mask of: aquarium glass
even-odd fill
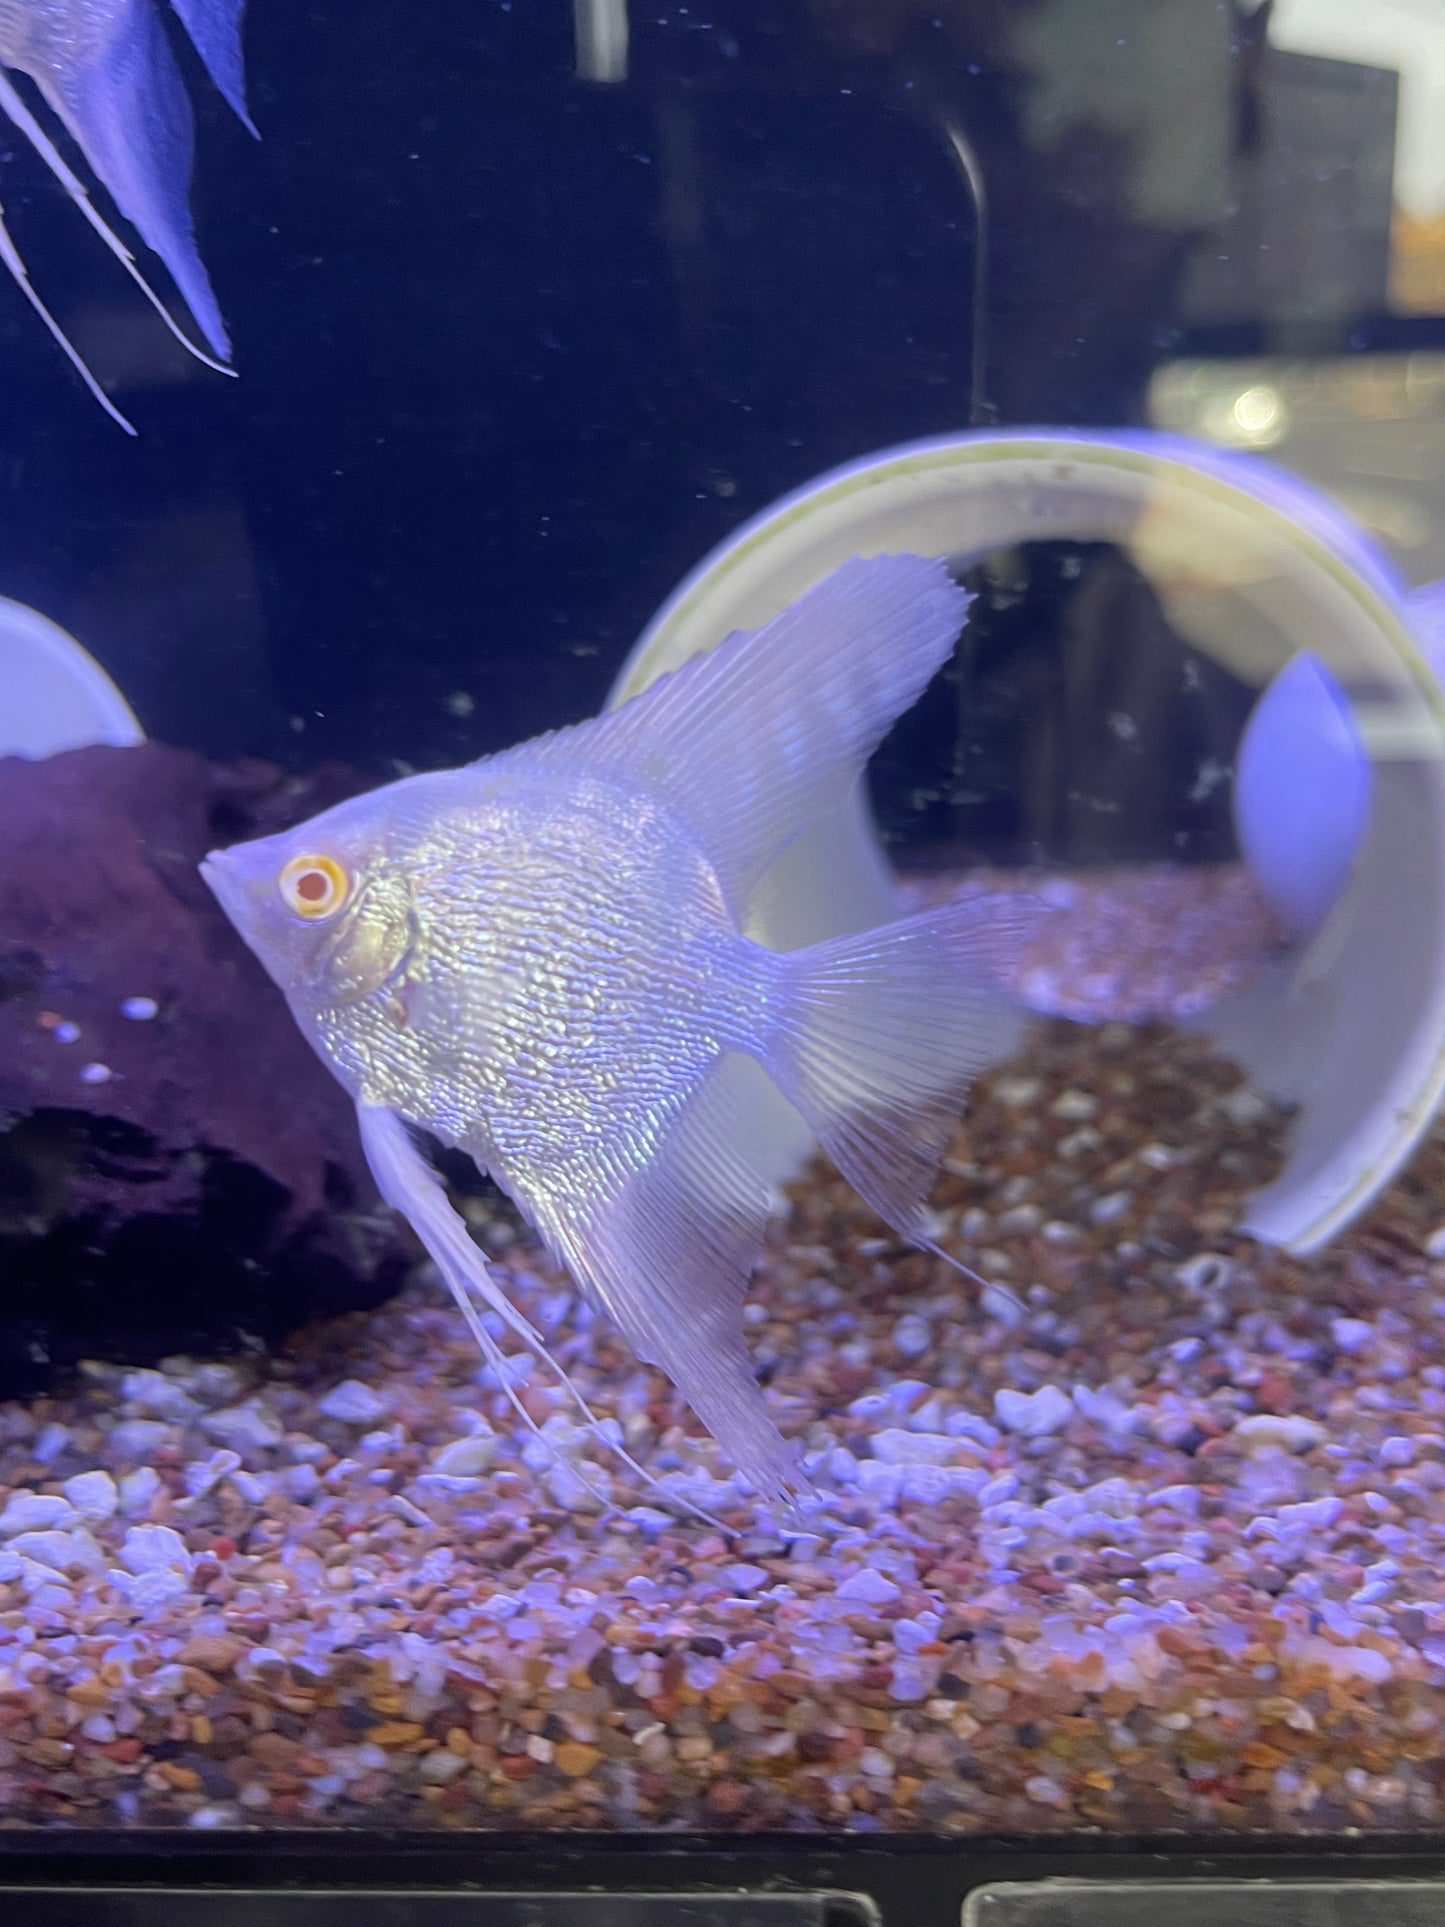
[[[6,1829],[345,1829],[1005,1836],[1433,1833],[1445,1818],[1445,758],[1445,4],[1422,0],[248,0],[0,0],[0,1815]],[[997,1887],[974,1910],[1072,1920],[1099,1902]]]

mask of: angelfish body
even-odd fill
[[[232,920],[286,995],[300,1025],[356,1102],[363,1140],[382,1195],[410,1219],[485,1346],[496,1351],[475,1313],[483,1302],[540,1345],[499,1290],[406,1126],[419,1126],[471,1154],[510,1194],[585,1291],[611,1314],[639,1355],[663,1367],[759,1491],[776,1497],[795,1479],[793,1456],[770,1419],[743,1342],[739,1299],[758,1256],[772,1193],[748,1120],[760,1064],[864,1198],[904,1234],[926,1243],[923,1201],[970,1076],[994,1051],[999,1006],[968,965],[996,940],[976,906],[921,915],[859,935],[780,955],[741,934],[749,894],[789,841],[820,816],[952,650],[968,602],[941,564],[900,555],[846,564],[761,631],[731,637],[612,713],[454,771],[411,777],[343,804],[286,833],[210,855],[203,872]]]
[[[0,0],[0,68],[24,73],[34,82],[126,219],[164,263],[214,356],[227,362],[231,350],[222,316],[195,242],[188,203],[194,144],[192,113],[182,76],[162,23],[159,0]],[[246,112],[240,34],[244,0],[170,0],[213,82],[251,133],[256,132]],[[23,134],[98,234],[184,345],[209,365],[219,366],[183,335],[119,238],[91,204],[86,191],[4,72],[0,72],[0,110]],[[29,281],[25,264],[0,218],[0,260],[98,401],[122,426],[129,428]]]

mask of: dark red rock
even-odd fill
[[[393,1219],[378,1209],[346,1096],[305,1043],[281,996],[226,921],[195,867],[208,848],[286,827],[364,786],[356,773],[333,767],[299,779],[256,761],[218,767],[191,753],[152,745],[88,748],[37,762],[0,758],[0,1119],[9,1124],[0,1142],[0,1391],[38,1382],[48,1364],[80,1356],[141,1357],[251,1333],[268,1338],[310,1316],[376,1303],[401,1280],[404,1247]],[[154,999],[157,1015],[138,1022],[121,1009],[129,998]]]

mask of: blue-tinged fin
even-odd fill
[[[1300,652],[1277,674],[1254,707],[1239,747],[1234,788],[1234,817],[1241,853],[1261,890],[1293,936],[1308,937],[1323,923],[1349,876],[1368,819],[1372,782],[1370,762],[1342,689],[1323,663],[1310,652]]]
[[[798,834],[836,807],[841,783],[857,776],[891,724],[916,701],[958,640],[970,597],[952,582],[944,562],[909,554],[846,561],[765,627],[733,635],[664,676],[615,712],[507,753],[518,758],[616,769],[652,786],[697,833],[736,908],[744,906],[754,885]]]
[[[176,61],[151,0],[114,0],[109,32],[84,42],[85,58],[62,58],[63,36],[55,36],[51,58],[26,67],[123,213],[165,265],[205,337],[217,354],[229,359],[230,343],[212,287],[196,248],[188,204],[194,145],[192,113]]]
[[[765,1061],[781,1089],[816,1133],[824,1150],[862,1198],[906,1239],[935,1251],[927,1204],[941,1157],[957,1127],[969,1085],[982,1068],[997,1061],[1013,1027],[1011,1011],[994,987],[1051,909],[1039,900],[980,897],[929,910],[876,929],[819,943],[778,958],[773,1031]]]
[[[248,130],[260,138],[246,106],[241,31],[245,0],[172,0],[172,5],[218,90]]]
[[[550,1166],[544,1187],[503,1152],[487,1157],[489,1171],[525,1210],[556,1257],[618,1325],[640,1358],[662,1368],[762,1498],[780,1502],[805,1484],[794,1447],[783,1440],[757,1381],[742,1329],[742,1301],[749,1277],[759,1258],[772,1194],[748,1127],[751,1066],[731,1053],[718,1058],[685,1093],[657,1107],[643,1129],[621,1130],[604,1097],[599,1101],[591,1141]]]
[[[594,1431],[598,1421],[577,1386],[551,1356],[542,1337],[506,1295],[492,1275],[485,1258],[447,1197],[442,1179],[415,1143],[403,1119],[387,1108],[363,1104],[357,1106],[358,1125],[367,1162],[384,1201],[408,1220],[452,1295],[484,1359],[493,1368],[524,1425],[540,1439],[541,1430],[513,1388],[506,1357],[481,1318],[482,1307],[495,1314],[557,1378]],[[650,1478],[621,1447],[609,1441],[611,1450],[647,1484]],[[586,1490],[594,1491],[574,1465],[571,1470]]]

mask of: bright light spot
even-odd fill
[[[1277,423],[1281,412],[1280,398],[1273,388],[1266,386],[1257,386],[1246,390],[1236,399],[1232,411],[1234,422],[1244,434],[1252,437],[1268,433]]]

